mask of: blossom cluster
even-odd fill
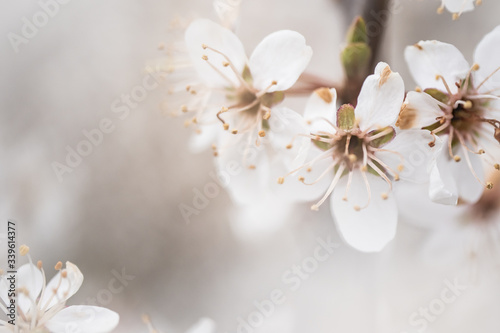
[[[195,130],[190,146],[195,152],[212,148],[216,167],[221,170],[236,160],[243,171],[232,178],[227,190],[236,204],[257,204],[272,200],[293,204],[311,200],[311,210],[318,210],[328,199],[332,216],[342,237],[352,247],[365,252],[379,252],[395,236],[398,213],[393,187],[399,182],[428,183],[429,197],[434,202],[447,205],[477,202],[485,190],[494,188],[489,173],[499,169],[500,123],[499,119],[500,73],[500,26],[486,35],[476,48],[473,65],[469,64],[457,48],[450,44],[431,40],[419,42],[406,48],[405,58],[417,86],[413,91],[405,88],[402,77],[385,62],[377,63],[372,74],[363,75],[356,98],[346,99],[347,85],[339,86],[305,72],[313,53],[304,36],[295,31],[283,30],[271,33],[260,42],[248,57],[243,44],[232,29],[234,22],[222,24],[204,18],[191,21],[174,51],[169,50],[162,64],[169,73],[169,100],[165,103],[171,114],[186,116],[185,125]],[[346,76],[359,75],[370,55],[364,22],[360,18],[354,22],[348,35],[348,45],[342,55]],[[309,98],[304,110],[294,110],[282,103],[286,96],[302,95],[309,92]],[[459,14],[474,8],[473,1],[443,1],[442,7]]]

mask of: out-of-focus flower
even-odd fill
[[[198,320],[198,322],[191,327],[185,332],[188,333],[214,333],[215,331],[215,323],[212,319],[208,318],[202,318]],[[150,333],[159,333],[163,332],[159,330],[154,327],[149,316],[145,315],[143,315],[142,320],[143,318],[143,322],[147,325],[149,332]]]
[[[397,220],[397,209],[392,193],[392,180],[404,179],[414,181],[426,181],[428,177],[427,165],[432,160],[431,147],[417,149],[420,144],[428,142],[432,137],[426,130],[412,130],[396,133],[394,126],[404,98],[404,82],[398,73],[394,73],[386,63],[378,63],[374,73],[365,80],[358,98],[358,103],[355,109],[350,105],[343,105],[337,111],[336,102],[336,93],[334,89],[321,89],[313,93],[306,107],[305,118],[310,123],[312,132],[309,136],[314,146],[324,152],[289,174],[302,169],[314,170],[319,162],[325,160],[329,161],[326,168],[315,181],[307,183],[304,176],[299,176],[299,181],[309,185],[325,182],[330,184],[327,191],[319,201],[310,208],[317,210],[330,195],[330,207],[340,232],[347,243],[359,250],[369,252],[380,251],[395,235]],[[285,178],[280,178],[278,182],[283,183]]]
[[[0,332],[41,333],[59,333],[74,332],[103,333],[112,331],[117,325],[119,321],[119,315],[109,309],[93,306],[72,306],[66,307],[65,302],[78,291],[83,281],[83,276],[78,267],[67,261],[65,269],[60,261],[54,268],[59,272],[46,284],[45,273],[40,260],[35,266],[28,253],[30,249],[24,245],[19,248],[19,254],[28,256],[30,262],[18,268],[17,275],[17,318],[15,322],[16,326],[6,322],[0,323]],[[8,274],[3,274],[0,279],[0,297],[3,302],[2,309],[8,315],[13,313],[9,307],[13,298],[9,291],[11,285]]]
[[[441,0],[441,6],[439,7],[437,12],[440,14],[446,9],[453,14],[453,19],[455,20],[459,18],[462,13],[474,10],[475,6],[478,6],[482,4],[482,0]]]
[[[466,205],[465,209],[457,210],[455,214],[447,214],[447,216],[443,216],[444,223],[435,223],[431,228],[431,235],[423,247],[424,254],[428,256],[427,261],[433,261],[438,264],[472,264],[472,273],[476,273],[480,263],[487,263],[484,268],[488,271],[492,269],[497,270],[500,266],[500,189],[498,187],[491,191],[485,191],[478,202],[473,205]]]
[[[406,49],[405,56],[415,81],[425,92],[409,92],[397,124],[401,129],[416,128],[426,128],[435,136],[440,136],[445,143],[437,157],[435,166],[431,173],[430,196],[433,201],[445,204],[457,204],[459,199],[472,203],[477,202],[485,187],[491,190],[493,183],[484,181],[484,169],[482,161],[490,165],[492,169],[499,170],[500,142],[499,100],[500,90],[500,61],[500,26],[482,39],[474,54],[475,64],[471,67],[457,48],[452,45],[435,41],[422,41]]]

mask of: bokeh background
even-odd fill
[[[166,117],[159,108],[166,95],[162,87],[151,92],[122,121],[112,110],[113,102],[143,82],[145,65],[162,56],[156,45],[169,41],[169,25],[176,16],[216,18],[211,1],[193,0],[71,0],[15,53],[7,36],[21,31],[24,17],[30,18],[41,9],[38,1],[4,1],[0,13],[0,133],[0,220],[17,220],[19,242],[29,244],[33,258],[43,260],[49,268],[59,260],[75,262],[86,277],[82,289],[68,304],[85,304],[107,289],[115,269],[136,277],[119,293],[99,303],[122,314],[117,332],[147,332],[140,315],[147,312],[163,332],[183,332],[204,315],[215,320],[218,332],[237,332],[239,317],[246,319],[256,308],[253,302],[268,299],[273,288],[286,291],[286,300],[253,332],[356,332],[413,333],[419,330],[408,321],[411,314],[438,298],[448,282],[458,278],[470,287],[429,324],[426,332],[498,332],[500,307],[499,262],[489,257],[482,260],[465,255],[461,237],[451,233],[449,242],[432,242],[435,233],[406,217],[403,207],[397,237],[381,254],[361,254],[341,243],[326,205],[318,213],[309,211],[309,204],[297,205],[290,213],[269,211],[268,216],[237,209],[223,190],[188,224],[182,218],[178,206],[192,203],[194,189],[200,189],[209,182],[213,166],[211,152],[192,154],[188,148],[190,132],[182,127],[182,120]],[[243,0],[237,32],[249,53],[267,33],[284,28],[300,31],[315,51],[309,71],[339,82],[343,78],[338,56],[345,30],[352,18],[333,0]],[[455,44],[471,60],[474,47],[484,35],[499,24],[500,1],[485,0],[483,6],[453,22],[450,14],[436,15],[440,1],[401,1],[399,11],[388,23],[382,58],[403,75],[410,89],[414,86],[403,58],[403,48],[422,39],[435,39]],[[53,161],[64,163],[68,146],[74,148],[85,138],[82,131],[97,128],[102,118],[110,118],[116,128],[60,182],[52,166]],[[319,237],[341,244],[293,293],[282,280],[283,273],[313,254]],[[456,212],[438,211],[427,216],[424,224],[452,223]],[[282,213],[280,219],[273,219],[273,213]],[[294,101],[296,109],[304,103]]]

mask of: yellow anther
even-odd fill
[[[394,180],[397,181],[401,180],[400,179],[400,178],[399,174],[395,174],[394,176]]]
[[[480,64],[474,63],[472,67],[472,70],[475,71],[479,70],[480,66],[478,65]]]
[[[495,165],[494,163],[494,167],[496,170],[500,170],[500,164],[496,163]]]
[[[186,85],[185,89],[187,89],[185,90],[189,92],[191,88],[191,86],[190,85]]]
[[[486,185],[486,188],[489,190],[493,189],[493,183],[492,182],[488,182]]]
[[[349,153],[348,158],[351,163],[355,163],[357,160],[357,156],[354,154],[350,154]]]
[[[217,148],[218,147],[214,144],[212,144],[211,147],[213,150],[216,150]]]
[[[259,136],[261,137],[265,137],[266,135],[266,134],[264,130],[260,130],[258,133]]]
[[[401,164],[397,166],[398,171],[401,172],[404,170],[404,166]]]
[[[68,270],[64,270],[61,272],[61,276],[64,278],[66,278],[68,274],[67,271]]]
[[[214,157],[217,157],[218,156],[218,152],[216,151],[214,151],[213,154]]]
[[[229,109],[226,107],[221,107],[220,113],[221,112],[227,112]]]
[[[181,107],[181,111],[184,113],[188,112],[188,109],[186,105],[182,105]]]
[[[437,10],[437,14],[442,14],[444,11],[444,7],[439,7]]]
[[[256,168],[256,166],[254,165],[249,165],[249,167],[248,168],[252,170],[255,170]]]
[[[270,118],[271,114],[270,112],[266,112],[263,116],[264,121],[265,120],[268,120]]]
[[[480,149],[478,152],[478,154],[485,154],[485,150],[484,149]]]
[[[290,149],[294,146],[292,144],[288,144],[286,147],[286,149]]]
[[[277,81],[275,80],[273,80],[271,84],[273,85],[277,85]]]
[[[306,179],[302,176],[299,176],[298,179],[300,182],[304,182],[305,180]]]
[[[192,123],[197,124],[197,119],[198,118],[194,117],[191,119]]]
[[[365,165],[364,164],[361,168],[362,173],[363,172],[367,172],[368,171],[368,167]]]
[[[467,101],[463,104],[463,107],[466,109],[471,109],[473,107],[473,103],[469,100]]]
[[[277,182],[279,183],[277,184],[283,184],[284,182],[284,177],[279,177]]]
[[[231,131],[231,133],[236,135],[238,132],[239,131],[235,129]]]
[[[225,61],[221,64],[225,67],[227,67],[231,64],[229,62]]]
[[[418,86],[416,86],[415,89],[416,92],[422,92],[422,88]]]
[[[353,206],[353,207],[355,211],[360,211],[361,209],[361,207],[357,205]]]
[[[387,200],[388,198],[388,194],[386,193],[381,193],[381,197],[383,200]]]
[[[223,125],[223,129],[226,130],[230,129],[229,128],[229,124],[228,123],[224,123]]]
[[[27,255],[29,252],[29,248],[28,246],[23,244],[23,245],[20,246],[19,251],[20,255],[23,256]]]
[[[312,170],[312,167],[307,167],[306,171],[309,172],[313,171]]]
[[[62,266],[63,265],[61,261],[58,261],[54,268],[56,269],[54,270],[61,270]]]
[[[347,196],[343,196],[342,199],[342,200],[347,202],[348,200]]]
[[[184,125],[184,127],[189,127],[190,123],[191,124],[190,120],[185,120]]]
[[[460,162],[461,161],[461,157],[457,155],[456,154],[453,158],[455,162]]]
[[[202,48],[205,49],[209,48],[208,47],[206,44],[202,44]]]
[[[203,60],[207,61],[208,60],[208,56],[207,55],[203,55],[202,58]]]
[[[458,13],[453,13],[452,18],[453,20],[457,20],[459,18],[460,14]]]
[[[37,268],[40,269],[42,269],[43,264],[41,260],[38,260],[37,264]]]

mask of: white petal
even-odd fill
[[[192,22],[185,32],[185,39],[191,59],[194,64],[197,71],[206,84],[212,87],[225,87],[231,85],[239,86],[239,82],[234,72],[231,70],[230,66],[226,67],[222,65],[226,60],[224,57],[211,50],[202,48],[202,43],[226,55],[235,67],[238,73],[242,73],[247,60],[244,48],[241,42],[236,35],[229,30],[207,19],[199,19]],[[209,61],[227,77],[232,83],[228,82],[224,77],[216,72],[206,61],[202,59],[202,55],[207,55]]]
[[[460,13],[470,11],[474,9],[474,4],[475,0],[444,0],[444,4],[447,10],[453,13]]]
[[[274,80],[278,82],[268,92],[286,90],[292,86],[308,65],[312,56],[312,51],[311,47],[307,46],[305,39],[302,35],[294,31],[286,30],[282,30],[273,33],[264,38],[257,46],[251,56],[249,62],[250,70],[254,81],[253,86],[260,90],[266,89]]]
[[[418,129],[429,126],[437,122],[436,118],[443,115],[443,113],[436,100],[427,93],[411,91],[407,95],[405,101],[404,108],[401,113],[397,126],[402,129],[417,128]]]
[[[475,85],[477,86],[483,82],[483,80],[487,79],[486,83],[482,86],[480,90],[485,92],[496,88],[500,88],[500,70],[493,74],[500,66],[500,26],[497,26],[496,28],[485,36],[478,45],[475,50],[474,57],[475,62],[479,65],[479,70],[475,73],[474,78],[476,80]],[[491,78],[487,78],[492,74]]]
[[[393,170],[398,173],[401,179],[404,180],[419,183],[423,183],[428,181],[432,162],[434,161],[436,151],[440,148],[441,140],[437,139],[436,144],[433,148],[429,147],[428,143],[434,140],[429,131],[425,130],[412,129],[399,132],[394,139],[382,148],[389,151],[376,152],[376,156]],[[397,171],[403,166],[402,171]]]
[[[463,159],[459,162],[450,161],[452,171],[457,182],[458,193],[461,199],[468,203],[474,204],[479,200],[485,189],[478,179],[474,175],[471,169],[468,165],[464,156],[468,154],[473,169],[480,180],[484,182],[485,177],[483,164],[480,155],[470,153],[464,149],[458,154]]]
[[[215,323],[212,319],[208,318],[201,318],[196,324],[186,331],[186,333],[213,333],[215,330]]]
[[[226,175],[223,185],[228,191],[234,201],[239,204],[248,204],[259,200],[265,190],[269,188],[270,181],[270,167],[267,152],[268,147],[264,144],[257,146],[255,143],[257,136],[255,132],[249,132],[244,134],[239,134],[226,141],[222,141],[218,146],[220,147],[219,155],[215,160],[218,172]],[[251,166],[255,166],[254,170]]]
[[[36,301],[39,295],[43,285],[43,277],[41,272],[35,265],[27,263],[18,268],[16,277],[17,283],[17,288],[25,288],[28,292],[28,297],[23,293],[18,294],[17,304],[23,313],[27,314],[32,305],[32,301]],[[7,279],[10,274],[6,273],[0,280],[0,295],[5,304],[10,304],[10,300],[8,294],[10,287],[10,283]]]
[[[380,62],[375,69],[375,74],[368,76],[364,82],[358,98],[358,103],[355,110],[356,119],[359,119],[359,125],[362,130],[374,129],[381,127],[390,126],[394,124],[399,114],[403,101],[405,92],[404,83],[401,77],[398,73],[392,72],[387,64]]]
[[[222,131],[222,123],[214,123],[216,124],[205,125],[200,128],[201,132],[200,133],[196,133],[192,135],[189,141],[189,148],[192,153],[199,153],[206,150],[213,144],[216,142],[217,135],[219,131]]]
[[[453,45],[433,40],[434,41],[421,41],[415,45],[409,46],[405,49],[405,58],[415,82],[423,89],[434,88],[447,92],[442,80],[436,80],[436,75],[441,75],[447,83],[452,93],[456,93],[458,89],[455,84],[466,77],[470,67],[461,52]]]
[[[286,107],[276,107],[272,109],[272,114],[268,121],[270,127],[266,134],[266,138],[271,144],[275,150],[274,159],[278,159],[284,163],[288,168],[288,172],[302,165],[307,156],[310,145],[310,138],[298,135],[308,133],[305,123],[304,118],[296,112]],[[287,149],[288,144],[292,142],[293,139],[292,149]]]
[[[335,130],[325,119],[336,125],[336,117],[337,107],[336,102],[337,98],[337,94],[335,89],[320,88],[311,94],[305,108],[304,117],[309,126],[309,131],[313,132],[324,131],[330,133],[335,133]]]
[[[431,170],[430,176],[429,195],[430,199],[434,202],[447,205],[456,205],[458,201],[458,191],[456,182],[450,169],[449,170],[450,160],[448,149],[448,135],[441,136],[443,142],[442,146],[438,148],[438,151],[436,155],[436,160]]]
[[[64,302],[72,296],[78,291],[81,286],[83,282],[83,276],[77,266],[69,262],[66,262],[66,266],[67,278],[61,278],[61,271],[56,274],[47,285],[43,296],[40,305],[41,303],[44,307],[49,301],[47,310],[56,304]],[[57,292],[55,295],[52,291],[57,288]]]
[[[388,193],[389,197],[385,200],[381,197],[381,193],[387,193],[388,187],[385,181],[381,178],[367,173],[367,178],[369,182],[371,191],[371,199],[367,208],[357,211],[353,207],[354,205],[363,206],[368,202],[368,194],[360,171],[356,170],[349,190],[348,201],[341,200],[344,195],[347,183],[347,177],[345,176],[341,179],[331,198],[331,209],[340,233],[346,242],[351,246],[363,252],[377,252],[382,250],[386,245],[390,241],[394,238],[396,232],[397,218],[397,207],[391,193]]]
[[[81,306],[70,306],[60,311],[44,325],[52,332],[57,333],[75,332],[96,333],[104,333],[112,331],[118,324],[119,320],[119,315],[113,311],[100,307],[79,305]]]

